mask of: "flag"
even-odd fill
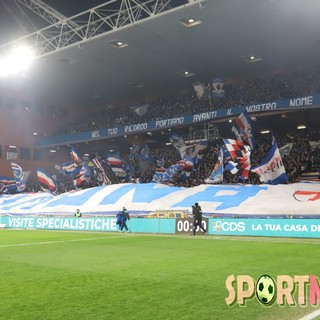
[[[74,161],[75,160],[71,160],[71,161],[63,163],[61,167],[62,169],[64,174],[68,176],[75,175],[79,174],[80,171],[77,165]],[[58,168],[57,166],[56,168]]]
[[[104,185],[108,185],[112,183],[111,182],[107,176],[104,169],[103,168],[101,164],[97,158],[93,159],[92,161],[94,164],[100,171],[102,175],[103,183]]]
[[[231,130],[234,134],[236,139],[237,140],[242,142],[242,138],[238,129],[234,126],[233,126]]]
[[[165,158],[163,157],[159,158],[156,160],[156,163],[157,167],[163,167],[165,163]]]
[[[75,164],[78,164],[79,162],[79,157],[77,152],[75,148],[76,147],[71,146],[71,155],[73,160]]]
[[[160,172],[156,171],[153,176],[152,182],[162,182],[163,176],[164,176],[164,172]]]
[[[153,177],[153,181],[158,182],[166,183],[171,181],[172,177],[177,173],[180,173],[181,171],[181,164],[176,164],[171,166],[164,172],[155,172],[154,176]]]
[[[225,167],[225,169],[229,171],[233,174],[234,174],[238,173],[239,169],[238,167],[238,163],[237,163],[233,161],[228,161]]]
[[[206,88],[204,84],[198,81],[193,84],[193,88],[198,99],[201,100],[205,100],[209,98],[210,94],[210,87],[209,83],[207,87]]]
[[[204,153],[206,149],[208,144],[208,140],[204,140],[192,143],[185,143],[184,139],[176,134],[174,134],[169,138],[172,144],[178,151],[180,153],[181,159],[185,159],[186,155],[188,157],[187,161],[191,159],[192,159],[193,163],[197,165],[198,160],[202,159]]]
[[[140,145],[134,144],[130,147],[130,149],[129,160],[135,160],[135,159],[137,156],[140,150]]]
[[[11,162],[11,165],[14,177],[16,182],[17,190],[19,192],[23,192],[26,187],[26,185],[24,179],[24,174],[22,168],[17,164],[13,162]]]
[[[178,151],[184,147],[185,147],[186,144],[185,143],[184,139],[177,134],[174,134],[170,136],[169,139],[172,144]],[[182,156],[181,158],[183,158]]]
[[[112,171],[115,175],[116,177],[123,178],[127,175],[125,168],[126,167],[124,163],[119,157],[113,156],[109,156],[108,158],[107,156],[107,161]]]
[[[188,179],[189,179],[190,176],[192,171],[194,171],[194,162],[192,160],[188,160],[184,159],[185,160],[181,160],[177,163],[181,165],[181,179],[184,181]]]
[[[217,98],[221,98],[225,97],[225,93],[224,86],[223,82],[221,78],[217,78],[212,81],[211,90],[212,97]]]
[[[229,155],[229,159],[225,169],[229,171],[233,174],[237,174],[244,179],[248,179],[251,166],[251,162],[250,158],[251,154],[251,148],[236,140],[227,139],[223,139],[224,141],[227,140],[225,143],[227,151]]]
[[[5,176],[0,176],[0,194],[3,193],[15,193],[17,189],[16,181],[13,179],[9,177]]]
[[[73,181],[73,183],[75,186],[76,187],[81,187],[85,184],[84,183],[89,181],[91,177],[91,171],[88,165],[86,164],[84,164],[81,169],[79,173],[75,178]]]
[[[214,165],[213,170],[209,178],[205,179],[204,182],[207,183],[211,183],[213,184],[218,183],[222,183],[223,181],[223,151],[221,147],[220,152],[218,159]]]
[[[147,144],[145,144],[141,149],[140,154],[142,159],[146,160],[151,163],[155,162],[154,161],[149,148]]]
[[[37,171],[37,177],[41,187],[43,191],[45,191],[54,192],[56,189],[56,185],[52,177],[47,173],[43,170],[38,168]]]
[[[262,161],[260,165],[252,169],[252,171],[259,175],[261,182],[274,185],[287,183],[287,176],[285,170],[279,150],[276,141],[269,151],[266,156]]]
[[[279,149],[280,155],[283,156],[288,156],[290,153],[293,146],[293,143],[289,143]]]
[[[247,150],[243,142],[237,140],[229,139],[223,139],[224,145],[225,143],[224,154],[224,158],[232,158],[230,159],[234,161],[234,160],[242,158],[247,152]]]
[[[245,155],[241,158],[238,161],[238,170],[237,174],[241,177],[245,179],[248,179],[251,166],[251,162],[250,158],[251,154],[251,148],[248,146],[246,146],[247,151]]]
[[[237,128],[233,128],[232,130],[234,133],[236,137],[236,139],[241,141],[248,145],[253,149],[254,145],[253,135],[252,130],[251,120],[247,112],[245,111],[238,116],[235,121]]]
[[[147,104],[143,104],[145,105],[141,105],[131,106],[130,109],[138,115],[141,116],[147,113],[148,111],[149,105]]]
[[[181,170],[181,166],[180,164],[176,164],[171,166],[165,171],[162,182],[169,182],[175,174],[179,173]]]

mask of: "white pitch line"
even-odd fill
[[[18,244],[14,244],[0,245],[0,248],[13,247],[29,246],[36,245],[54,244],[57,243],[75,242],[84,241],[89,241],[102,239],[106,239],[111,238],[116,236],[113,235],[111,236],[105,237],[87,238],[80,239],[62,240],[51,241],[41,242],[35,242]],[[118,236],[118,238],[121,238],[121,236]]]
[[[311,320],[316,319],[316,317],[320,315],[320,309],[317,310],[307,315],[302,318],[298,319],[301,320]]]
[[[144,234],[140,233],[129,233],[124,237],[123,234],[113,233],[109,233],[107,237],[84,238],[80,239],[62,240],[28,243],[16,244],[0,245],[0,248],[25,246],[50,244],[59,243],[69,242],[86,241],[105,239],[116,237],[120,238],[126,238],[126,236],[133,236],[137,237],[142,236],[157,236],[171,238],[178,238],[198,240],[225,241],[250,242],[278,243],[293,244],[303,244],[320,245],[320,241],[318,242],[306,241],[297,240],[297,241],[291,238],[274,239],[270,237],[264,237],[266,238],[259,237],[245,238],[245,239],[240,236],[236,237],[230,236],[222,236],[212,235],[206,236],[199,234],[199,236],[176,235],[174,234],[154,234],[148,233]],[[318,238],[314,240],[319,240]]]

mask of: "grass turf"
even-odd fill
[[[225,287],[225,280],[231,274],[248,274],[256,280],[263,274],[268,274],[274,277],[279,274],[297,275],[320,274],[318,261],[315,257],[320,256],[320,243],[316,240],[311,240],[244,238],[224,238],[125,234],[3,230],[0,233],[0,271],[1,276],[0,293],[0,319],[9,319],[155,319],[297,319],[316,310],[314,307],[280,307],[274,304],[270,307],[263,306],[255,299],[249,300],[244,308],[237,305],[229,307],[224,303],[228,293]]]

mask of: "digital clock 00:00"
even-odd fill
[[[185,233],[192,233],[193,229],[193,221],[195,220],[188,218],[189,219],[184,219],[178,218],[180,219],[176,219],[176,234]],[[208,223],[208,219],[207,218],[203,218],[202,220],[202,224],[203,228],[207,230]],[[196,231],[198,232],[199,230],[199,226]]]

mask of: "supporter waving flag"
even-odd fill
[[[56,185],[52,177],[42,169],[38,168],[37,171],[37,178],[43,191],[50,192],[54,192],[56,189]]]

